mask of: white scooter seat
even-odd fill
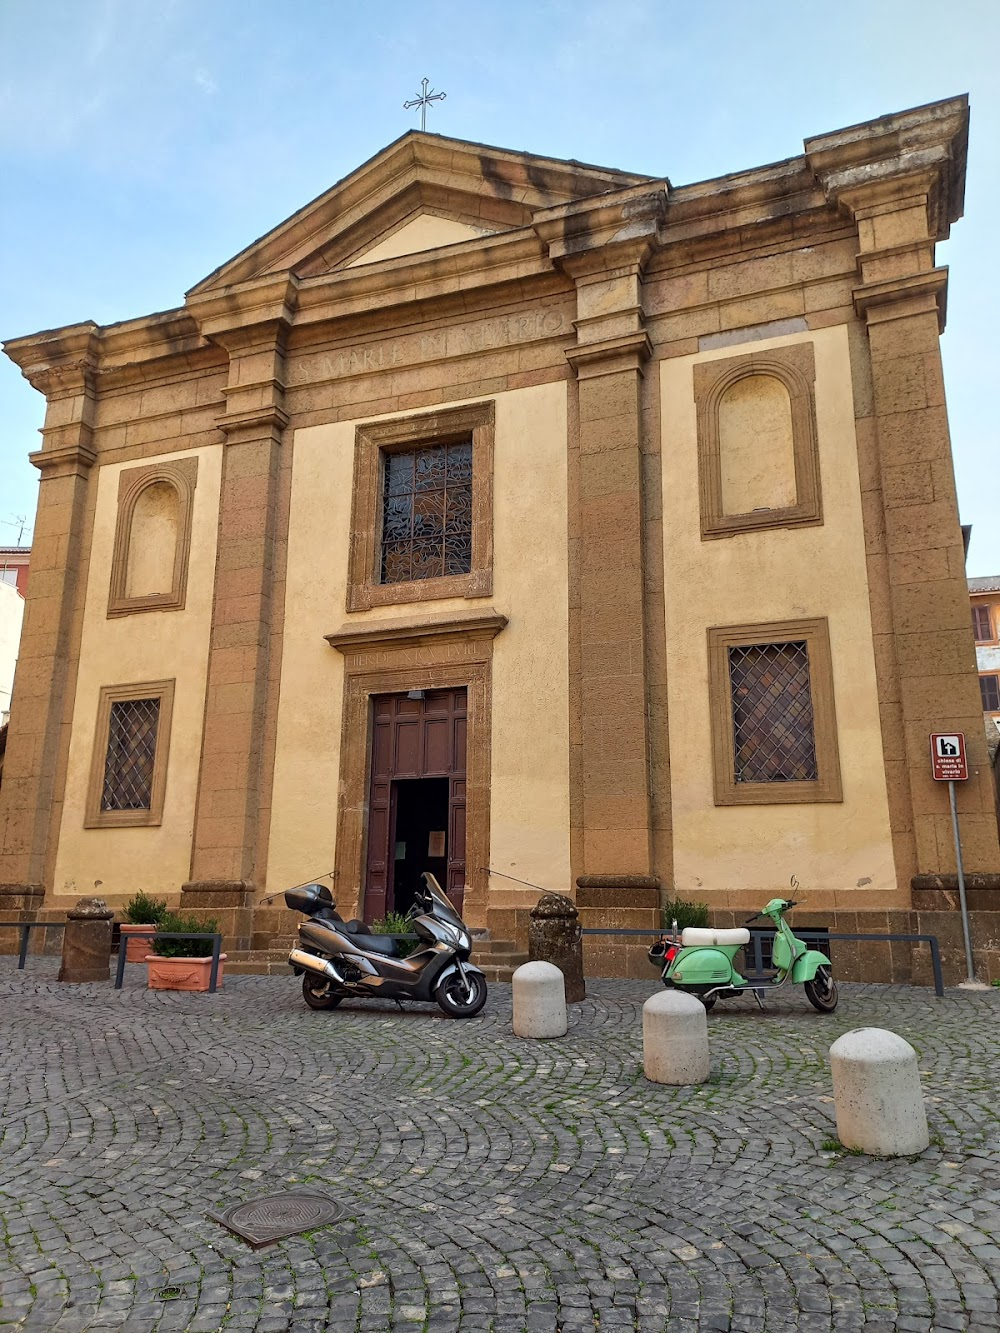
[[[747,944],[750,940],[750,932],[747,928],[721,929],[687,927],[682,932],[682,943],[683,947],[702,946],[730,946]]]

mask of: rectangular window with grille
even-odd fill
[[[737,783],[757,782],[815,781],[818,777],[808,651],[805,641],[735,646],[728,649],[734,735],[734,779]]]
[[[162,818],[174,681],[159,681],[140,684],[103,687],[100,694],[85,825],[89,827],[123,827],[161,824]]]
[[[988,712],[1000,711],[1000,675],[980,675],[980,682],[983,711]]]
[[[841,801],[842,796],[828,624],[824,618],[710,629],[708,635],[715,799],[717,805]]]
[[[993,636],[992,631],[990,607],[986,606],[977,606],[972,608],[972,614],[975,639],[980,642],[990,642]]]
[[[469,574],[472,566],[472,440],[427,445],[415,450],[385,453],[382,525],[381,582],[385,584]]]

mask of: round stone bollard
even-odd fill
[[[710,1059],[706,1010],[700,1001],[680,991],[664,990],[647,1000],[643,1007],[643,1052],[645,1077],[653,1082],[681,1086],[699,1084],[706,1081],[710,1073]]]
[[[928,1148],[929,1137],[917,1055],[910,1044],[894,1032],[876,1028],[862,1028],[845,1033],[832,1044],[830,1052],[837,1132],[843,1146],[874,1156],[885,1157],[914,1155]]]
[[[58,978],[60,982],[77,983],[109,980],[113,913],[102,898],[81,898],[68,913],[63,936],[62,960]]]
[[[546,893],[540,898],[530,913],[529,934],[529,960],[550,962],[560,969],[565,979],[565,997],[568,1004],[585,1000],[586,992],[583,971],[582,938],[578,912],[571,898],[559,893]]]
[[[559,967],[543,961],[525,963],[514,971],[512,978],[513,1002],[513,1031],[516,1036],[535,1039],[555,1038],[566,1034],[568,1026],[564,977]]]

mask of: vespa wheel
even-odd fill
[[[448,976],[439,984],[434,993],[434,998],[442,1010],[451,1017],[460,1018],[470,1018],[478,1014],[485,1004],[487,997],[487,986],[485,978],[477,972],[467,972],[465,982],[459,973],[455,972]]]
[[[718,997],[714,994],[710,995],[700,994],[697,997],[701,1002],[707,1012],[712,1010],[716,1003]]]
[[[822,966],[817,971],[814,980],[804,982],[804,988],[806,996],[815,1009],[823,1013],[831,1013],[837,1008],[839,997],[837,985],[828,967]]]
[[[332,992],[329,982],[325,978],[314,973],[305,972],[302,979],[302,990],[303,998],[307,1006],[315,1010],[328,1010],[336,1008],[341,1002],[344,997],[339,994]]]

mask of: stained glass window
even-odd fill
[[[385,453],[382,527],[381,580],[383,584],[467,574],[472,568],[472,440],[429,445],[417,450]]]
[[[816,781],[818,775],[813,706],[807,644],[801,641],[735,646],[728,648],[733,720],[736,782]]]

